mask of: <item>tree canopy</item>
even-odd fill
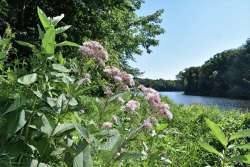
[[[207,61],[200,67],[191,67],[184,70],[180,72],[177,76],[182,82],[184,85],[186,95],[187,94],[196,94],[210,96],[218,96],[234,98],[250,99],[250,65],[249,67],[250,61],[250,39],[248,39],[245,44],[238,48],[225,51],[217,54],[213,57]]]
[[[143,0],[96,0],[92,1],[86,0],[66,0],[62,2],[61,0],[55,0],[51,1],[47,0],[38,1],[28,0],[2,0],[0,4],[0,12],[0,35],[2,34],[7,24],[10,24],[16,34],[16,39],[19,40],[29,41],[33,42],[37,40],[37,24],[38,20],[36,10],[37,6],[44,10],[48,16],[55,16],[59,13],[64,13],[65,17],[60,24],[62,25],[73,25],[67,32],[68,35],[64,34],[58,37],[60,41],[67,39],[79,43],[90,39],[101,42],[108,50],[113,61],[124,68],[128,67],[127,62],[128,59],[134,59],[133,55],[141,54],[144,48],[149,54],[151,51],[150,47],[158,45],[159,41],[155,38],[165,31],[160,27],[161,20],[160,18],[164,10],[159,10],[147,16],[138,16],[136,11],[140,9],[144,3]],[[25,56],[21,54],[26,52],[22,52],[18,55]],[[72,53],[73,51],[68,52]]]

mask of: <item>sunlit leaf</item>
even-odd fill
[[[74,124],[70,123],[66,123],[62,124],[59,124],[55,129],[52,135],[54,136],[58,136],[62,135],[66,132],[71,131],[75,129]]]
[[[50,55],[53,54],[54,54],[55,46],[55,34],[56,36],[55,29],[53,28],[49,28],[44,35],[44,38],[42,40],[42,47],[45,53]]]
[[[221,144],[225,147],[226,147],[228,143],[227,139],[225,135],[219,126],[215,123],[208,119],[204,119],[206,120],[206,123],[211,130],[213,135],[217,138],[218,142],[219,140]]]
[[[212,146],[207,143],[202,143],[204,142],[200,143],[199,143],[201,147],[208,151],[209,152],[217,155],[221,157],[223,157],[223,155]]]
[[[57,28],[56,28],[55,32],[56,30],[56,34],[59,34],[64,32],[70,28],[71,26],[72,25],[69,25],[65,26]]]
[[[235,161],[243,163],[250,164],[250,154],[246,155],[244,155],[233,157],[232,160]]]
[[[30,74],[23,76],[19,78],[18,79],[18,83],[25,85],[29,85],[37,81],[37,74],[35,73],[31,74]]]
[[[52,68],[57,71],[67,73],[71,71],[64,66],[60,64],[52,64]]]
[[[246,130],[242,130],[235,133],[231,136],[229,140],[232,140],[241,138],[250,137],[250,129],[244,129]]]
[[[73,167],[93,167],[93,163],[91,155],[91,150],[90,145],[85,145],[83,149],[80,150],[82,151],[78,151],[78,154],[74,157],[73,162]],[[80,146],[79,148],[81,148]]]
[[[64,46],[68,46],[79,47],[80,45],[73,42],[68,41],[64,41],[64,42],[59,43],[55,46],[61,47]]]
[[[43,11],[38,7],[37,6],[37,10],[39,18],[45,30],[49,28],[51,25],[50,20],[49,19]]]
[[[64,14],[60,14],[62,15],[54,17],[51,19],[52,23],[56,26],[64,17]]]
[[[50,166],[44,163],[40,162],[37,160],[33,159],[30,164],[29,167],[50,167]]]

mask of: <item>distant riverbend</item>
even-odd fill
[[[222,109],[235,109],[240,110],[244,112],[249,112],[250,108],[250,100],[240,100],[223,98],[215,97],[208,97],[200,96],[186,95],[182,92],[162,92],[160,93],[162,96],[166,96],[168,97],[176,103],[179,104],[189,105],[192,104],[200,104],[210,106],[216,106]]]

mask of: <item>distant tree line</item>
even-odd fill
[[[137,78],[137,81],[141,84],[145,85],[146,87],[150,87],[155,89],[159,91],[182,91],[183,89],[182,82],[178,80],[169,80],[157,79],[155,80],[151,79],[147,79]]]
[[[227,50],[217,54],[213,57],[207,61],[200,67],[193,67],[187,68],[179,73],[177,77],[182,83],[184,86],[184,91],[186,94],[223,97],[235,98],[244,99],[250,99],[250,39],[248,39],[245,44],[240,47],[236,49]]]

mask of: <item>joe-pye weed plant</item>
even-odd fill
[[[142,153],[142,148],[146,146],[146,138],[159,120],[164,121],[173,117],[168,104],[162,102],[159,93],[153,89],[142,86],[136,87],[133,76],[113,66],[108,60],[108,53],[100,43],[95,41],[90,41],[84,42],[81,46],[73,42],[68,41],[56,42],[57,35],[65,32],[70,26],[58,27],[60,20],[63,20],[64,14],[53,18],[47,16],[40,8],[37,8],[38,14],[42,27],[38,25],[39,36],[40,42],[33,44],[23,41],[14,41],[18,44],[30,48],[33,54],[23,65],[18,66],[13,65],[9,74],[4,67],[1,70],[1,89],[5,97],[1,97],[0,128],[0,167],[7,167],[19,166],[42,167],[57,166],[70,167],[113,166],[129,164],[132,166],[133,160],[145,156],[145,149]],[[60,48],[65,46],[75,47],[79,49],[80,57],[68,58],[64,57],[60,51]],[[103,87],[103,97],[93,95],[89,97],[89,91],[94,87]],[[2,47],[1,57],[7,56],[6,52],[3,52],[6,47]],[[138,137],[145,139],[143,142],[137,139]],[[1,39],[0,44],[4,43],[6,39]],[[131,142],[135,147],[131,147]],[[144,98],[140,95],[143,94]]]

